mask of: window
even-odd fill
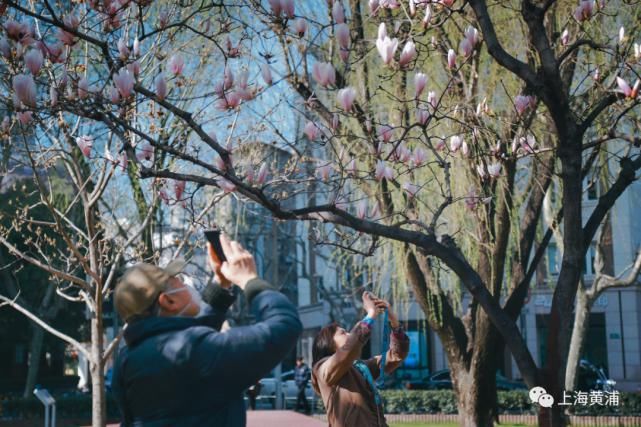
[[[586,254],[584,266],[584,271],[586,275],[594,275],[595,273],[595,269],[594,264],[596,253],[596,247],[595,243],[592,243]]]
[[[556,243],[550,242],[547,249],[548,265],[548,274],[559,274],[559,263],[558,256],[559,256],[557,248]]]

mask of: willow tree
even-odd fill
[[[633,130],[637,124],[639,48],[631,37],[637,29],[639,8],[627,3],[532,1],[490,3],[483,1],[330,1],[324,4],[297,4],[292,0],[212,2],[184,1],[178,6],[141,1],[89,1],[71,11],[47,1],[34,5],[18,1],[6,1],[11,19],[22,16],[39,24],[37,36],[13,20],[5,24],[8,39],[23,46],[20,51],[3,49],[3,56],[16,65],[10,69],[16,114],[24,123],[41,118],[49,105],[69,115],[100,124],[119,140],[119,153],[135,163],[138,176],[171,182],[195,192],[204,186],[216,187],[246,203],[258,203],[278,219],[324,223],[318,230],[336,246],[363,255],[372,255],[383,242],[396,242],[396,262],[446,350],[463,426],[492,426],[496,404],[497,345],[507,344],[528,386],[542,385],[560,402],[572,327],[572,309],[587,249],[616,200],[634,180],[641,163]],[[515,323],[537,267],[553,234],[560,236],[563,248],[561,270],[555,283],[546,366],[536,365]],[[613,171],[587,221],[582,223],[583,181],[606,162]],[[559,406],[540,410],[540,425],[562,425],[566,422]],[[168,115],[186,131],[183,138],[166,138],[159,119]],[[170,165],[149,164],[138,157],[150,148],[177,161]],[[557,210],[549,224],[542,220],[545,195],[556,190]],[[302,134],[293,131],[292,114],[306,117]],[[469,307],[460,307],[460,285],[474,297]],[[274,147],[288,153],[287,162],[273,161]],[[44,87],[52,93],[48,99],[35,94]],[[46,72],[39,70],[46,55]]]

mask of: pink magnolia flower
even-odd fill
[[[123,99],[130,97],[132,93],[135,82],[134,76],[125,68],[121,68],[119,72],[113,76],[113,80],[116,88]]]
[[[340,116],[336,113],[334,113],[332,119],[332,121],[331,126],[333,131],[339,130],[338,129],[340,125]]]
[[[350,43],[350,37],[351,39],[349,27],[344,23],[340,24],[336,25],[335,31],[337,40],[339,45],[342,49],[349,49]]]
[[[366,199],[363,199],[358,203],[356,211],[356,215],[359,219],[363,219],[366,217],[368,208],[368,203]]]
[[[80,136],[76,138],[76,143],[82,153],[85,157],[90,157],[91,152],[93,145],[93,137],[85,135],[84,136]]]
[[[400,55],[399,61],[399,65],[402,67],[408,64],[413,60],[416,55],[416,48],[414,43],[412,40],[408,40],[405,45]]]
[[[471,188],[468,193],[466,197],[464,198],[465,204],[467,209],[472,210],[476,209],[476,208],[478,204],[479,198],[474,188]]]
[[[617,76],[616,80],[619,88],[619,92],[623,93],[627,98],[636,98],[637,94],[638,94],[639,88],[641,82],[638,78],[634,86],[635,87],[631,87],[625,80],[618,76]]]
[[[141,68],[140,62],[137,60],[127,65],[127,70],[135,77],[136,77],[140,74]]]
[[[296,33],[297,33],[299,37],[303,37],[305,35],[307,28],[307,23],[305,19],[301,17],[296,20],[294,24],[294,29]]]
[[[36,49],[32,49],[24,55],[25,65],[32,75],[37,75],[42,67],[44,62],[44,58],[42,52]]]
[[[521,147],[525,152],[529,154],[534,154],[535,150],[536,141],[533,135],[530,134],[525,137],[520,137],[519,142]]]
[[[175,75],[181,75],[183,71],[184,65],[184,61],[182,57],[178,55],[175,55],[171,56],[168,63],[168,67],[171,72]]]
[[[414,78],[415,92],[415,98],[419,98],[426,86],[427,80],[427,75],[423,73],[420,72],[415,74]]]
[[[89,85],[88,81],[86,77],[82,77],[78,82],[78,88],[77,86],[78,94],[78,98],[82,100],[82,99],[86,99],[89,95]]]
[[[340,48],[339,51],[339,56],[343,62],[347,63],[349,59],[349,49],[345,48]]]
[[[312,75],[314,78],[321,86],[326,87],[335,84],[336,75],[335,70],[331,63],[320,63],[318,62],[313,64]]]
[[[227,170],[227,166],[222,157],[218,156],[214,158],[214,165],[218,170],[223,171],[223,172]]]
[[[637,43],[634,43],[634,58],[638,60],[641,59],[641,44]]]
[[[459,51],[466,57],[470,57],[468,56],[472,55],[474,49],[472,44],[469,39],[465,38],[463,39],[462,39],[459,45]],[[450,66],[451,69],[454,66]],[[449,54],[448,56],[448,61],[449,59]]]
[[[342,108],[347,112],[351,111],[356,97],[356,91],[351,87],[347,87],[339,90],[337,95],[337,99]]]
[[[138,38],[136,37],[134,40],[132,48],[133,55],[136,57],[140,56],[140,42]]]
[[[457,152],[461,146],[464,141],[462,137],[458,135],[455,135],[450,138],[450,150],[453,152]]]
[[[304,127],[304,132],[307,137],[310,141],[314,141],[319,138],[321,134],[320,130],[316,124],[310,121],[308,121]]]
[[[228,36],[226,40],[226,46],[227,56],[230,58],[235,58],[240,56],[240,44],[239,42],[238,46],[234,46],[232,41],[230,37]]]
[[[282,10],[281,0],[269,0],[270,7],[272,11],[272,12],[276,17],[280,17]]]
[[[578,7],[576,8],[573,16],[578,22],[582,22],[591,18],[593,14],[595,4],[594,0],[581,0]]]
[[[77,40],[75,36],[71,33],[68,32],[61,29],[58,29],[58,31],[56,35],[57,39],[62,43],[67,46],[74,46]]]
[[[519,95],[515,97],[514,103],[518,114],[521,115],[528,109],[532,107],[535,103],[535,97],[523,95]]]
[[[480,41],[479,34],[479,33],[477,29],[473,26],[469,25],[466,29],[464,35],[465,33],[465,39],[467,39],[474,48]]]
[[[165,28],[169,23],[170,16],[168,10],[164,9],[163,9],[159,12],[158,17],[158,24],[161,29]]]
[[[36,107],[36,88],[35,83],[31,75],[24,74],[20,74],[13,77],[12,83],[13,89],[19,101],[28,106],[32,107]]]
[[[449,49],[447,57],[447,62],[449,70],[450,69],[452,69],[456,67],[456,54],[454,50],[453,49]]]
[[[62,43],[51,44],[45,45],[45,52],[44,52],[49,59],[52,63],[64,63],[66,59],[66,50]]]
[[[377,14],[379,7],[379,0],[369,0],[368,3],[369,8],[370,10],[370,14],[374,16],[375,15]]]
[[[430,24],[432,17],[432,10],[430,5],[428,4],[426,7],[425,15],[422,21],[422,24],[424,28],[427,28]]]
[[[217,106],[219,110],[233,109],[237,107],[240,103],[242,99],[240,95],[237,91],[230,91],[225,93],[217,102]]]
[[[266,163],[263,163],[259,169],[258,174],[257,174],[255,183],[259,185],[261,185],[265,183],[268,175],[268,168]]]
[[[496,162],[487,166],[487,171],[490,176],[494,178],[499,177],[501,173],[501,163]]]
[[[380,182],[384,178],[391,180],[394,178],[394,172],[392,168],[388,166],[384,160],[378,160],[375,170],[375,179]]]
[[[165,99],[168,91],[167,83],[166,81],[163,73],[160,73],[156,76],[155,81],[155,89],[157,98],[161,101]]]
[[[295,7],[294,0],[281,0],[281,9],[286,16],[290,19],[294,17],[295,13]]]
[[[170,199],[165,188],[161,187],[158,191],[158,195],[160,198],[165,204],[169,204],[170,200]],[[123,170],[124,172],[124,167]]]
[[[114,104],[118,104],[119,103],[121,99],[120,94],[118,90],[115,86],[111,86],[109,89],[109,97],[110,101]]]
[[[356,160],[355,158],[352,158],[349,162],[346,167],[346,172],[351,176],[356,176],[357,171]]]
[[[423,165],[426,162],[427,158],[427,154],[422,148],[418,147],[416,148],[415,148],[411,158],[412,164],[416,167]]]
[[[428,94],[427,101],[430,106],[435,109],[437,108],[437,104],[438,102],[436,96],[436,92],[434,91],[429,91]]]
[[[419,190],[420,190],[420,186],[407,182],[402,185],[403,190],[409,194],[407,195],[411,198],[415,197]]]
[[[186,186],[186,182],[184,181],[174,180],[174,191],[176,200],[178,201],[182,200],[182,197]]]
[[[396,0],[380,0],[380,6],[384,8],[391,9],[396,9],[400,8],[400,3]]]
[[[460,148],[460,149],[462,156],[467,157],[469,156],[469,147],[466,141],[464,139],[463,141]]]
[[[8,40],[6,37],[2,37],[1,39],[0,37],[0,52],[5,58],[9,59],[11,56],[11,48]]]
[[[345,22],[345,16],[343,7],[340,0],[338,0],[334,2],[332,9],[332,16],[336,24],[341,24]]]
[[[385,23],[381,23],[379,27],[379,37],[376,41],[376,46],[380,56],[385,64],[388,65],[393,61],[396,50],[398,46],[398,38],[390,39],[386,32]]]
[[[398,147],[396,151],[396,153],[398,156],[398,160],[403,163],[407,165],[409,165],[410,161],[411,161],[412,155],[411,151],[406,147],[404,143],[401,143]]]
[[[33,118],[33,112],[31,111],[25,111],[23,112],[17,112],[16,115],[19,122],[24,125],[28,124]]]
[[[451,8],[454,3],[454,0],[439,0],[439,2],[443,5],[448,8]]]
[[[268,64],[262,64],[261,69],[262,78],[267,85],[271,85],[273,80],[272,81],[272,76],[270,68]]]
[[[390,142],[391,138],[393,134],[393,128],[387,125],[383,125],[379,127],[378,133],[383,142],[387,143]]]
[[[332,168],[330,164],[326,164],[317,168],[317,174],[320,179],[326,182],[329,180],[331,174]]]
[[[560,39],[563,46],[566,46],[569,42],[569,32],[567,28],[562,32]]]
[[[430,116],[430,115],[429,111],[423,108],[418,108],[416,111],[417,118],[417,122],[421,125],[425,125]]]
[[[484,164],[480,164],[476,167],[478,174],[482,181],[486,179],[488,175],[487,170]]]
[[[137,159],[143,161],[141,160],[149,161],[153,160],[154,152],[153,146],[148,142],[141,147],[141,151],[137,154]]]
[[[117,46],[119,54],[119,58],[123,61],[124,61],[128,58],[130,53],[128,48],[126,39],[122,37],[117,41]]]

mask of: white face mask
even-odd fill
[[[164,292],[167,295],[173,294],[184,291],[189,291],[190,295],[190,301],[176,314],[171,316],[177,317],[182,316],[191,304],[198,306],[199,310],[195,317],[200,316],[204,314],[208,311],[209,305],[203,300],[201,295],[196,289],[191,286],[187,285],[183,285],[183,287],[177,288]]]

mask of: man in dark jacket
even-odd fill
[[[296,309],[285,296],[257,277],[254,259],[238,242],[230,242],[224,235],[221,241],[227,261],[217,267],[217,278],[222,285],[209,286],[203,293],[206,305],[198,292],[184,284],[180,276],[184,263],[173,262],[163,269],[149,264],[139,264],[127,270],[115,289],[116,308],[127,324],[124,334],[126,344],[119,353],[114,368],[113,390],[123,417],[122,425],[151,427],[172,426],[218,426],[241,427],[247,423],[242,392],[270,371],[294,346],[302,328]],[[237,284],[244,292],[256,320],[255,324],[220,332],[226,310],[235,299],[230,290],[231,283]]]
[[[301,407],[307,415],[311,412],[309,402],[308,404],[306,393],[306,389],[311,376],[311,371],[309,367],[305,364],[303,357],[299,356],[296,361],[295,374],[295,382],[298,389],[296,407],[297,412]]]

